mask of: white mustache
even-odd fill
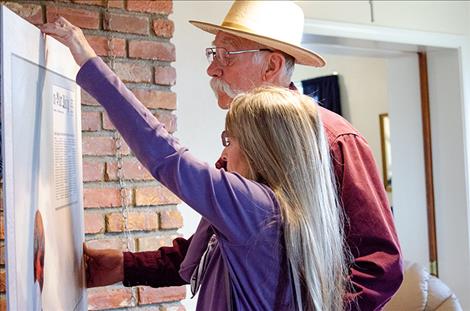
[[[225,82],[220,79],[216,78],[212,78],[210,82],[210,85],[216,97],[218,97],[218,93],[221,92],[225,93],[227,96],[233,99],[234,98],[239,94],[243,92],[242,91],[233,89]]]

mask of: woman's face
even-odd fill
[[[227,171],[231,172],[235,172],[245,177],[249,177],[249,169],[248,162],[243,152],[240,147],[238,140],[235,138],[230,136],[226,130],[222,134],[222,142],[225,148],[222,153],[222,157],[227,163]]]

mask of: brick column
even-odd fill
[[[108,64],[112,63],[115,71],[141,101],[164,123],[170,132],[176,131],[176,94],[170,90],[176,81],[176,73],[170,62],[175,62],[175,47],[170,41],[175,27],[168,15],[172,13],[172,1],[114,0],[58,0],[52,1],[16,0],[12,1],[0,1],[21,16],[36,25],[52,20],[60,14],[77,26],[81,27],[93,48]],[[115,129],[102,108],[86,93],[82,91],[82,121],[85,228],[87,244],[92,247],[125,249],[126,243],[117,170],[116,147],[113,137]],[[153,250],[165,245],[171,245],[171,240],[178,235],[176,230],[182,226],[182,218],[176,207],[178,200],[175,196],[153,179],[136,159],[124,142],[121,152],[123,157],[123,173],[129,196],[129,208],[128,227],[132,235],[131,244],[134,251]],[[185,297],[185,287],[153,289],[148,287],[126,288],[120,285],[88,290],[89,310],[104,310],[130,307],[134,310],[185,310],[178,301]],[[5,283],[3,221],[3,216],[0,231],[0,310],[5,310]],[[137,300],[133,303],[131,298],[133,294]]]

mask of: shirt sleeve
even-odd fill
[[[401,254],[392,216],[383,184],[380,179],[372,153],[366,141],[361,136],[353,134],[340,135],[330,146],[333,164],[337,181],[340,200],[345,212],[345,232],[347,243],[354,258],[350,274],[353,287],[352,291],[348,295],[351,300],[355,298],[357,303],[350,303],[349,310],[380,310],[390,299],[400,286],[403,278],[403,271]]]
[[[180,286],[188,283],[180,277],[179,270],[191,242],[192,237],[189,239],[179,238],[173,239],[173,247],[162,247],[155,251],[139,252],[132,253],[130,252],[124,252],[124,276],[123,285],[128,287],[140,285],[155,287]]]
[[[154,177],[205,218],[217,229],[222,236],[233,243],[244,243],[264,226],[277,205],[272,192],[269,188],[253,181],[246,179],[235,173],[231,173],[216,169],[196,159],[173,137],[166,131],[164,126],[155,117],[134,95],[107,66],[99,57],[88,60],[82,67],[77,76],[77,83],[91,95],[104,107],[113,123],[140,161]]]

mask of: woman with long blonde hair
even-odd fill
[[[221,134],[228,171],[216,169],[196,159],[168,133],[160,123],[91,49],[80,30],[61,18],[58,23],[45,25],[42,30],[56,37],[69,47],[81,68],[76,81],[105,108],[111,120],[138,158],[153,176],[200,214],[203,220],[189,247],[187,256],[200,258],[200,264],[179,270],[181,277],[192,286],[194,292],[199,291],[197,310],[342,310],[347,276],[340,210],[337,201],[327,142],[316,106],[310,98],[286,89],[267,87],[259,88],[235,98],[226,117],[226,130]]]
[[[299,282],[297,289],[301,298],[297,303],[302,305],[304,310],[342,310],[345,281],[345,255],[342,234],[341,210],[338,206],[328,150],[328,145],[316,107],[311,98],[280,88],[265,87],[256,89],[250,93],[236,97],[232,103],[226,119],[227,130],[236,138],[247,159],[249,170],[247,177],[270,186],[279,204],[287,257],[291,267],[295,284]]]

